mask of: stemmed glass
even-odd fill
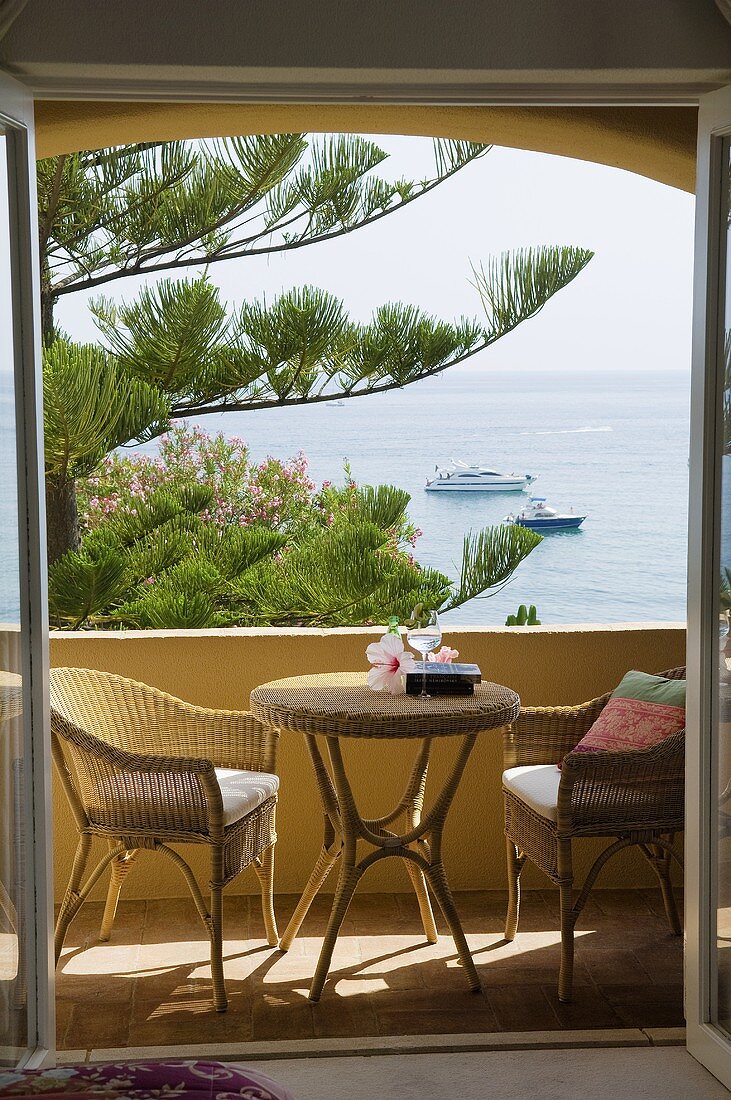
[[[407,630],[407,639],[410,646],[422,654],[422,690],[420,694],[420,698],[429,698],[426,688],[426,655],[438,648],[441,642],[442,634],[437,612],[433,610],[424,614],[420,619],[417,624]]]

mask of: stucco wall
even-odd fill
[[[325,631],[302,629],[97,633],[55,633],[51,639],[51,666],[80,666],[112,671],[149,683],[199,705],[246,710],[250,691],[259,683],[281,676],[365,667],[364,647],[380,633],[367,628]],[[511,686],[527,705],[576,703],[610,690],[630,667],[658,671],[684,663],[685,631],[682,625],[641,625],[482,629],[466,628],[450,630],[446,638],[465,659],[478,662],[485,678]],[[451,812],[445,839],[445,862],[455,889],[504,888],[504,850],[500,780],[502,767],[500,735],[497,731],[480,736]],[[301,737],[284,732],[282,736],[279,763],[281,790],[278,818],[276,890],[297,892],[301,890],[321,846],[321,818],[314,782]],[[409,767],[410,747],[400,742],[363,742],[347,746],[355,794],[373,817],[398,799]],[[145,853],[124,887],[126,897],[183,896],[186,887],[168,862]],[[69,871],[75,840],[74,825],[58,784],[54,793],[56,892],[59,899]],[[651,885],[649,873],[635,855],[623,855],[610,863],[599,885]],[[384,861],[369,871],[364,888],[374,890],[405,889],[408,877],[397,861]],[[437,784],[454,747],[446,741],[438,746],[431,778]],[[254,874],[244,874],[228,888],[243,893],[256,893]],[[532,869],[525,876],[525,886],[546,884]],[[193,863],[205,882],[205,864],[199,859]]]

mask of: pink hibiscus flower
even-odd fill
[[[394,634],[385,633],[379,641],[369,644],[366,651],[366,656],[373,667],[369,671],[367,680],[369,687],[376,691],[389,691],[392,695],[405,693],[405,677],[407,672],[415,671],[415,660],[413,654],[405,649],[402,639]]]

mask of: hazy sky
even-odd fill
[[[413,303],[444,319],[479,314],[479,299],[470,284],[470,263],[478,264],[492,254],[528,245],[569,244],[590,248],[597,254],[585,271],[535,318],[468,363],[467,368],[592,369],[647,367],[688,371],[690,362],[693,196],[618,169],[543,154],[495,148],[430,195],[377,224],[339,240],[268,258],[255,258],[214,265],[210,274],[233,304],[265,294],[269,300],[286,287],[311,283],[339,295],[353,317],[365,320],[379,303],[396,300]],[[431,142],[428,138],[374,137],[392,156],[382,173],[418,179],[432,172]],[[94,339],[96,330],[84,307],[82,294],[62,298],[57,318],[75,339]],[[140,280],[127,280],[110,290],[114,297],[132,297]]]

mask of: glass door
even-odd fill
[[[35,1065],[53,1055],[53,977],[50,938],[52,909],[49,886],[50,834],[48,815],[50,796],[49,744],[46,727],[47,637],[45,602],[45,556],[40,501],[42,474],[40,438],[41,414],[38,355],[36,240],[31,99],[21,86],[0,76],[0,808],[0,1066]]]

